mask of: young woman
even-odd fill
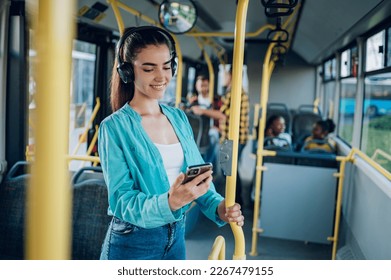
[[[108,187],[109,207],[109,214],[113,216],[102,248],[101,259],[185,259],[184,220],[186,211],[194,200],[206,216],[221,226],[228,222],[233,222],[242,227],[244,220],[238,203],[226,209],[224,199],[216,192],[212,182],[212,171],[202,174],[186,184],[182,184],[186,166],[204,163],[194,141],[190,125],[184,113],[178,109],[159,104],[158,100],[162,98],[176,68],[174,40],[168,32],[160,28],[144,26],[126,29],[117,46],[117,56],[112,75],[111,98],[113,113],[102,122],[99,131],[99,153],[106,183]]]
[[[329,133],[332,133],[335,129],[335,125],[332,119],[328,119],[326,120],[321,120],[315,123],[312,132],[312,136],[307,137],[303,146],[303,150],[312,151],[317,152],[315,151],[321,152],[336,153],[337,147],[335,141],[328,137]]]

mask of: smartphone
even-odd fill
[[[212,170],[213,166],[212,163],[205,163],[203,164],[188,166],[186,171],[185,178],[182,183],[183,184],[184,184],[192,180],[199,175],[204,173],[210,170]]]

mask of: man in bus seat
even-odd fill
[[[219,128],[214,125],[216,120],[217,124],[221,121],[225,120],[226,116],[221,112],[213,107],[213,105],[210,100],[209,93],[209,77],[205,74],[201,74],[197,76],[196,81],[195,87],[196,91],[196,95],[189,98],[189,106],[191,111],[196,115],[205,116],[211,119],[211,124],[209,132],[210,144],[204,159],[206,162],[210,162],[215,163],[217,156],[219,144]]]
[[[291,146],[292,142],[291,135],[285,132],[286,127],[285,123],[285,119],[280,115],[272,115],[267,119],[265,127],[265,132],[264,145],[265,149],[276,147],[277,148],[279,147],[287,150],[291,150]]]

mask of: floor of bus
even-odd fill
[[[264,260],[330,260],[332,253],[332,245],[289,240],[258,236],[257,249],[258,256],[250,256],[252,241],[253,210],[247,201],[247,207],[244,207],[243,211],[245,218],[245,223],[243,230],[245,237],[245,249],[246,259],[251,260],[261,259]],[[197,225],[186,237],[186,241],[187,259],[194,260],[206,260],[209,254],[215,239],[218,235],[222,235],[225,239],[226,243],[226,260],[232,259],[234,251],[234,238],[229,224],[220,228],[202,214],[200,214]],[[250,168],[241,168],[241,172],[242,186],[247,194],[247,198],[252,185],[253,175],[253,170]],[[214,181],[217,191],[224,196],[225,184],[225,179],[219,171],[214,174]],[[255,160],[244,153],[247,163]],[[249,166],[253,166],[250,162]]]
[[[331,260],[332,245],[323,244],[309,243],[302,241],[296,241],[258,236],[257,250],[258,256],[250,256],[252,241],[252,215],[249,211],[245,211],[245,217],[246,221],[243,230],[245,237],[245,252],[247,260],[255,260],[259,259],[264,260]],[[226,243],[226,260],[232,259],[234,251],[234,238],[231,229],[229,225],[219,228],[211,221],[203,215],[200,215],[196,228],[186,236],[186,241],[187,259],[192,260],[206,260],[209,254],[215,239],[218,235],[222,235],[225,239]]]

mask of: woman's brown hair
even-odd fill
[[[128,37],[123,40],[123,44],[116,49],[123,62],[124,61],[133,64],[138,54],[149,45],[167,45],[171,52],[171,53],[175,53],[174,47],[170,40],[165,33],[167,31],[160,31],[159,28],[152,28],[138,29],[136,27],[133,33],[130,28],[126,28],[123,34]],[[113,113],[132,100],[134,96],[134,82],[124,83],[121,79],[117,71],[118,61],[118,57],[117,55],[112,72],[110,100]]]

